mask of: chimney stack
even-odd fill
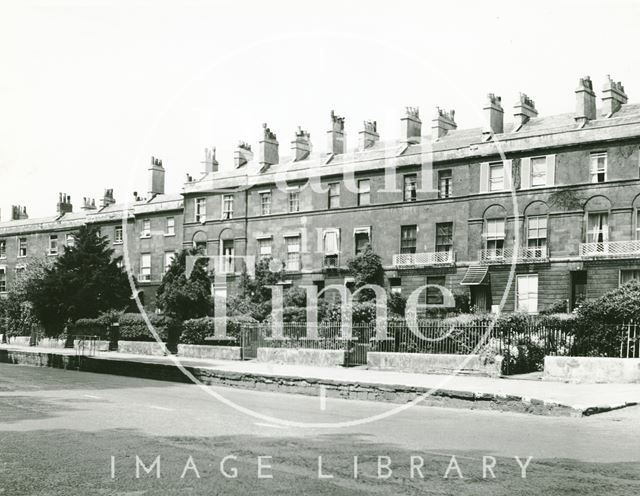
[[[253,153],[251,149],[251,145],[245,142],[240,141],[234,153],[234,168],[240,168],[244,166],[253,160]]]
[[[115,203],[115,200],[113,194],[113,189],[106,189],[104,193],[103,197],[101,201],[100,208],[103,208],[110,205]]]
[[[433,138],[440,138],[446,135],[449,130],[453,130],[457,129],[457,125],[455,122],[455,110],[451,110],[448,113],[436,106],[436,111],[434,119],[432,121],[432,130]]]
[[[401,118],[401,126],[402,140],[407,143],[412,144],[419,143],[421,139],[421,129],[422,123],[419,116],[419,107],[406,107],[404,117]]]
[[[485,116],[485,122],[483,130],[483,134],[501,134],[504,130],[504,112],[501,103],[501,98],[492,93],[487,95],[487,101],[483,109]]]
[[[67,213],[71,213],[73,211],[73,207],[71,203],[71,197],[64,193],[59,193],[59,200],[57,206],[57,211],[59,215],[63,215]]]
[[[11,220],[21,220],[28,219],[27,210],[26,212],[26,207],[12,205],[11,210]]]
[[[212,149],[206,148],[204,150],[205,156],[203,161],[204,167],[204,173],[210,173],[217,172],[219,164],[216,159],[216,147],[210,148]]]
[[[603,88],[603,95],[602,99],[603,103],[602,116],[610,116],[614,114],[620,109],[623,104],[627,103],[628,99],[623,86],[621,82],[616,82],[611,79],[610,75],[607,75],[607,80]]]
[[[291,147],[292,155],[294,161],[300,161],[308,158],[312,150],[312,146],[310,140],[310,133],[298,127],[294,139],[291,143]]]
[[[342,154],[346,152],[346,134],[344,131],[344,123],[345,119],[335,114],[332,109],[330,116],[330,129],[327,133],[328,141],[328,147],[327,154]]]
[[[279,163],[279,144],[275,133],[270,130],[265,122],[263,125],[263,135],[262,140],[259,141],[259,164],[262,170],[266,170],[269,166],[274,165]]]
[[[593,88],[592,82],[589,76],[579,79],[579,87],[575,90],[576,96],[576,113],[574,118],[579,125],[583,125],[596,118],[596,97]]]
[[[535,102],[524,93],[519,93],[519,99],[514,106],[514,115],[516,129],[525,124],[532,118],[537,117],[538,113],[535,107]]]
[[[379,135],[377,131],[377,121],[364,121],[363,125],[363,129],[359,133],[359,150],[365,150],[375,145],[375,143],[379,141]]]
[[[151,167],[148,169],[150,173],[149,180],[149,188],[148,192],[150,197],[153,197],[157,195],[161,195],[165,193],[165,170],[162,165],[162,160],[159,159],[152,156],[151,159]]]
[[[84,211],[95,210],[97,209],[95,201],[95,199],[84,197],[83,200],[83,205],[80,209]]]

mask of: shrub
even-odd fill
[[[180,342],[184,344],[196,344],[200,345],[209,343],[205,338],[213,337],[215,333],[215,327],[216,319],[213,317],[202,317],[204,318],[191,319],[184,322],[182,328],[182,333],[180,337]],[[250,316],[233,316],[227,318],[227,338],[223,341],[239,340],[243,324],[258,322]],[[213,344],[214,342],[208,341]]]
[[[618,288],[608,292],[599,298],[587,301],[580,305],[576,311],[576,350],[579,354],[589,356],[620,356],[621,329],[617,325],[632,321],[638,321],[640,317],[640,281],[633,280]]]
[[[154,341],[155,339],[148,327],[144,317],[140,314],[129,313],[121,315],[119,319],[119,330],[120,340],[127,341]],[[172,328],[178,325],[176,321],[166,316],[153,314],[148,316],[150,322],[162,341],[168,341],[170,332],[172,333]]]
[[[566,313],[568,310],[568,300],[562,299],[563,300],[558,300],[539,311],[540,315],[545,315]]]
[[[77,336],[96,336],[100,339],[108,339],[108,326],[103,319],[99,318],[87,318],[79,319],[71,325],[67,332],[72,335]]]

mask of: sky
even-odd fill
[[[147,170],[151,156],[160,157],[167,172],[166,192],[180,192],[187,173],[199,176],[205,147],[216,147],[221,168],[232,167],[233,151],[239,140],[250,142],[255,152],[264,122],[278,135],[281,157],[289,154],[290,142],[298,125],[309,131],[315,152],[325,150],[330,110],[346,118],[347,146],[355,148],[363,120],[376,120],[382,139],[399,139],[401,116],[406,106],[420,106],[424,131],[429,128],[434,108],[455,109],[458,128],[480,127],[486,93],[501,95],[507,121],[520,91],[534,99],[540,115],[573,112],[578,78],[590,74],[599,99],[607,73],[624,84],[631,103],[640,101],[640,67],[634,54],[637,47],[640,1],[541,1],[522,3],[510,1],[347,1],[137,1],[133,0],[69,1],[0,0],[0,219],[8,221],[12,204],[25,205],[31,218],[54,215],[59,191],[69,194],[77,211],[84,197],[99,199],[106,188],[114,188],[116,200],[129,201],[134,191],[147,192]]]

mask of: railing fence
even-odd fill
[[[336,322],[309,323],[289,322],[274,326],[270,323],[245,324],[242,330],[242,345],[244,358],[256,358],[258,347],[279,348],[298,348],[328,350],[344,350],[348,352],[349,365],[366,364],[367,352],[374,351],[401,353],[455,354],[498,354],[506,357],[506,369],[519,360],[532,360],[537,357],[523,356],[537,354],[539,359],[545,355],[566,356],[581,356],[584,348],[574,334],[568,330],[534,323],[523,325],[506,326],[491,320],[462,323],[439,320],[418,321],[413,329],[404,322],[390,321],[383,325],[373,323],[346,325]],[[638,324],[632,322],[625,324],[615,324],[613,328],[620,336],[619,357],[640,358]]]

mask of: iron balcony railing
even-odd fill
[[[479,255],[480,262],[487,264],[507,264],[512,263],[515,254],[515,260],[519,263],[523,262],[532,263],[544,262],[548,260],[548,251],[547,247],[537,248],[520,247],[522,248],[484,249],[486,250],[480,250]]]
[[[395,254],[393,257],[393,265],[400,268],[405,267],[420,267],[427,266],[450,265],[455,263],[455,253],[452,251],[448,251],[444,252],[419,253],[407,254]]]
[[[580,245],[580,256],[586,258],[640,258],[640,240],[634,240],[632,241],[621,241],[593,243],[584,243]]]
[[[334,270],[339,269],[339,255],[335,254],[333,255],[325,255],[323,259],[323,269],[328,270]]]

